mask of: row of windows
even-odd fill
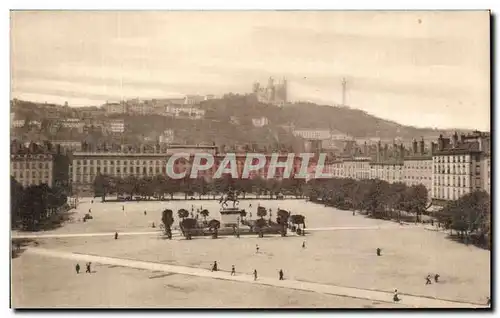
[[[168,161],[164,160],[148,160],[150,161],[144,160],[97,160],[87,160],[83,159],[85,160],[76,160],[76,165],[95,165],[93,164],[99,165],[103,164],[104,165],[116,165],[114,164],[119,165],[121,164],[126,165],[135,165],[133,164],[140,165],[145,165],[149,163],[151,165],[166,165]]]
[[[452,188],[454,189],[447,188],[446,190],[441,188],[442,189],[433,189],[433,197],[438,199],[449,200],[456,200],[460,198],[462,196],[470,192],[469,188]]]
[[[88,170],[86,166],[81,168],[79,167],[76,168],[76,173],[81,173],[79,172],[88,173],[86,172],[93,173],[105,173],[103,174],[111,173],[115,173],[119,174],[123,172],[124,173],[144,173],[148,172],[153,174],[154,172],[159,174],[161,170],[161,172],[166,173],[166,167],[164,166],[160,168],[158,166],[154,168],[150,166],[151,167],[122,167],[124,168],[116,167],[89,167]]]
[[[42,168],[49,169],[49,163],[47,162],[37,162],[39,163],[33,162],[29,163],[21,162],[13,162],[12,164],[12,168],[15,169],[30,169],[30,166],[32,169],[36,169],[38,166],[38,169],[44,169]]]
[[[411,180],[409,179],[423,180],[432,179],[432,177],[430,176],[406,176],[406,179]]]
[[[42,178],[47,179],[49,178],[49,174],[48,171],[45,171],[45,173],[32,171],[34,172],[31,173],[27,172],[25,173],[22,171],[16,171],[12,174],[16,180],[18,179],[22,179],[25,177],[29,179],[30,177],[33,178]]]
[[[435,162],[442,163],[464,163],[469,161],[469,156],[461,155],[463,156],[441,156],[433,157],[433,161]]]

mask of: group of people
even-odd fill
[[[214,261],[213,265],[212,263],[211,272],[218,271],[218,265],[217,261]],[[284,280],[284,273],[282,269],[281,268],[278,272],[279,281],[280,280]],[[233,265],[232,264],[230,276],[235,276],[236,274],[235,265]],[[255,268],[253,272],[254,280],[255,281],[256,281],[258,277],[257,271]],[[256,253],[259,253],[260,249],[259,245],[257,243],[256,245]],[[306,243],[304,240],[302,243],[302,248],[305,249],[306,247]]]
[[[214,261],[214,262],[211,269],[212,272],[217,271],[218,271],[218,266],[217,261]],[[279,280],[284,280],[284,273],[282,269],[281,268],[278,272]],[[235,265],[233,265],[232,264],[230,276],[235,276],[236,274]],[[254,269],[253,273],[254,281],[256,281],[258,277],[258,273],[256,269]]]
[[[91,262],[87,262],[85,266],[86,266],[86,273],[91,273]],[[80,270],[81,269],[79,264],[77,263],[75,267],[76,273],[79,274]]]
[[[425,285],[427,285],[432,284],[431,277],[431,275],[429,275],[426,277],[426,281]],[[436,284],[437,282],[438,284],[439,280],[440,275],[436,273],[434,276],[434,280]]]

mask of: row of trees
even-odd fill
[[[402,183],[389,183],[379,180],[328,179],[317,179],[309,181],[304,188],[305,194],[313,201],[343,209],[363,212],[375,218],[392,219],[401,220],[402,211],[406,215],[415,215],[414,220],[418,223],[422,214],[428,214],[426,211],[429,206],[428,190],[422,185],[417,185],[409,187]],[[491,196],[484,191],[478,190],[465,195],[456,200],[447,202],[441,210],[430,215],[443,227],[450,230],[451,234],[455,231],[459,239],[467,243],[472,243],[490,248],[491,244]]]
[[[451,235],[453,230],[455,230],[460,240],[466,243],[472,243],[489,248],[491,248],[491,197],[486,191],[475,191],[461,197],[457,200],[449,202],[445,207],[436,214],[437,219],[443,224],[445,228],[450,229]]]
[[[424,185],[416,185],[409,187],[402,183],[389,183],[385,181],[376,179],[357,180],[351,179],[315,179],[307,183],[305,190],[311,201],[320,201],[325,204],[346,210],[350,210],[364,212],[373,217],[387,219],[396,218],[401,219],[401,211],[415,215],[415,221],[419,221],[421,214],[425,212],[428,206],[428,192]]]
[[[128,176],[124,178],[111,176],[100,174],[95,179],[93,185],[95,196],[102,196],[104,201],[107,195],[128,195],[132,197],[136,195],[148,198],[154,197],[160,199],[164,199],[166,195],[172,197],[176,193],[184,193],[185,199],[196,194],[200,198],[204,195],[212,195],[214,199],[216,195],[227,192],[231,188],[239,192],[243,199],[247,193],[253,193],[259,196],[268,194],[271,198],[276,197],[281,193],[299,197],[303,195],[303,187],[305,183],[303,179],[285,179],[281,180],[271,179],[265,179],[258,177],[251,179],[234,179],[227,175],[221,178],[208,180],[202,177],[195,179],[188,178],[178,179],[172,179],[165,175],[159,175],[152,177],[137,178],[134,176]]]
[[[11,224],[12,228],[20,228],[26,230],[38,230],[47,225],[45,221],[49,220],[57,212],[67,203],[67,197],[65,193],[62,189],[56,187],[52,188],[45,184],[35,185],[31,185],[25,188],[11,176]]]

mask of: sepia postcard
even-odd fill
[[[209,308],[337,308],[406,309],[450,308],[491,309],[491,172],[490,11],[10,11],[10,144],[11,308],[149,308],[172,309]]]

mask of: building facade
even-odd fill
[[[433,175],[433,168],[432,149],[435,143],[431,143],[431,149],[426,150],[423,138],[418,144],[415,139],[412,143],[411,153],[404,157],[403,167],[404,183],[409,187],[421,184],[425,186],[428,192],[428,196],[430,199],[432,195]]]
[[[395,162],[397,161],[391,162],[387,161],[385,162],[370,162],[370,179],[377,179],[385,181],[389,183],[403,182],[404,178],[403,177],[403,162]]]
[[[108,129],[113,133],[123,133],[125,130],[125,124],[123,119],[113,119],[108,122]]]
[[[53,186],[53,177],[54,155],[49,153],[25,152],[27,153],[19,153],[11,154],[11,174],[19,183],[25,187],[32,185],[39,185],[44,183],[51,187]]]
[[[480,141],[467,139],[463,134],[460,141],[456,132],[451,138],[445,138],[441,135],[438,140],[438,148],[433,157],[433,181],[432,196],[433,202],[439,204],[451,200],[457,200],[462,196],[477,190],[484,189],[484,175],[482,146]]]
[[[370,165],[371,159],[363,157],[356,157],[352,158],[343,160],[344,175],[343,173],[344,178],[349,178],[357,180],[369,179],[371,175],[371,169]]]

